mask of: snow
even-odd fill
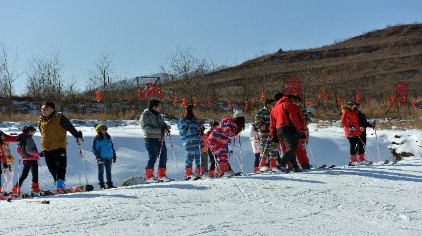
[[[343,167],[348,161],[348,143],[338,122],[324,126],[315,123],[310,126],[310,142],[307,148],[312,164],[337,164],[336,168],[289,174],[244,176],[235,178],[177,182],[132,186],[109,190],[72,194],[42,198],[50,201],[50,205],[40,204],[35,199],[17,200],[10,202],[0,201],[2,227],[0,235],[31,235],[48,234],[89,235],[195,235],[199,234],[210,235],[422,235],[422,130],[377,130],[377,137],[373,130],[368,130],[367,158],[376,161],[393,158],[389,148],[395,148],[397,152],[412,152],[415,156],[406,158],[395,165],[377,165],[366,167]],[[119,157],[112,170],[115,185],[119,185],[122,180],[135,175],[144,176],[147,157],[142,132],[136,121],[106,121]],[[91,146],[95,131],[93,127],[96,121],[72,121],[84,134],[85,141],[82,146],[88,181],[97,188],[97,169]],[[174,120],[172,124],[172,139],[175,149],[171,148],[169,136],[166,140],[168,152],[168,175],[179,180],[183,177],[185,154]],[[86,184],[78,147],[73,137],[68,136],[68,153],[67,186],[78,185],[81,172],[81,183]],[[251,172],[253,167],[253,152],[247,136],[249,129],[241,133],[242,153],[237,142],[234,154],[230,161],[234,169],[241,170],[236,159],[243,160],[244,172]],[[39,175],[41,188],[53,189],[52,179],[43,160]],[[1,123],[1,129],[7,133],[16,132],[25,123]],[[29,191],[30,176],[23,185],[25,191]],[[19,174],[15,163],[15,177]],[[35,139],[39,143],[38,133]],[[10,145],[15,150],[15,144]]]

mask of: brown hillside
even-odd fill
[[[393,95],[393,88],[399,79],[408,82],[411,96],[420,96],[422,91],[422,24],[412,24],[395,26],[367,33],[332,45],[306,50],[298,50],[285,52],[281,51],[250,60],[236,66],[205,75],[205,78],[201,78],[202,89],[192,91],[203,97],[206,96],[223,101],[229,98],[239,102],[254,97],[259,97],[260,92],[265,91],[269,94],[283,89],[283,80],[296,76],[300,77],[304,87],[305,97],[312,97],[323,89],[327,90],[332,97],[339,95],[346,99],[351,98],[357,91],[372,99],[383,99],[388,95]],[[217,92],[217,96],[212,96],[213,92]]]

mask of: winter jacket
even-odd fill
[[[12,154],[10,148],[9,144],[7,143],[2,143],[4,144],[0,146],[2,153],[2,155],[6,156],[6,163],[9,165],[10,171],[13,171],[13,167],[15,158]]]
[[[369,127],[374,127],[374,125],[368,122],[365,114],[363,114],[360,110],[356,109],[354,110],[357,115],[358,119],[358,124],[359,122],[360,129],[362,132],[362,133],[366,132],[366,128]]]
[[[342,113],[341,122],[343,125],[346,138],[359,136],[361,133],[359,126],[358,118],[357,113],[353,111],[350,107],[343,105],[342,108]]]
[[[15,136],[11,136],[6,134],[1,131],[0,130],[2,138],[0,141],[0,163],[7,163],[7,155],[6,151],[2,145],[5,142],[17,142],[17,137]]]
[[[204,128],[204,123],[200,122],[195,118],[189,120],[184,117],[182,117],[179,121],[177,127],[178,127],[180,136],[183,142],[183,145],[187,151],[195,151],[201,149],[204,145],[201,132]]]
[[[258,132],[252,127],[249,134],[249,139],[251,143],[252,147],[254,153],[259,153],[261,149],[261,146]]]
[[[260,135],[260,137],[259,137],[261,141],[264,140],[268,139],[270,134],[270,112],[268,108],[267,107],[263,107],[259,112],[258,111],[255,117],[255,124],[257,128]]]
[[[62,148],[65,149],[67,148],[67,130],[76,138],[80,137],[78,132],[67,118],[63,115],[59,113],[54,112],[50,117],[41,116],[39,120],[38,125],[41,135],[41,146],[42,150],[50,151]]]
[[[283,126],[292,126],[298,131],[304,131],[304,123],[300,120],[303,119],[303,115],[297,105],[295,105],[285,96],[278,101],[276,106],[272,110],[270,116],[270,133],[271,137],[276,136],[278,129]]]
[[[116,158],[116,155],[113,143],[112,142],[111,138],[107,138],[106,135],[102,134],[102,139],[99,138],[98,135],[94,138],[92,146],[92,152],[94,153],[95,157],[99,157],[102,159],[106,159],[108,160]]]
[[[139,123],[144,133],[144,137],[147,138],[152,138],[161,139],[163,136],[165,127],[167,126],[162,115],[158,113],[154,114],[154,112],[149,109],[145,109],[141,115],[141,117],[139,121]]]
[[[215,128],[207,139],[211,149],[216,153],[217,150],[221,149],[225,149],[227,144],[230,142],[231,137],[236,136],[237,126],[232,118],[226,118],[221,121],[220,125]]]
[[[40,154],[37,149],[36,145],[32,137],[32,136],[23,133],[19,135],[17,139],[18,143],[17,151],[21,156],[22,160],[38,160],[40,156]]]

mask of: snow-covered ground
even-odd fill
[[[368,158],[374,161],[393,159],[389,148],[395,148],[397,152],[410,152],[416,155],[394,165],[376,165],[368,167],[350,168],[341,167],[348,162],[348,142],[344,137],[342,128],[335,123],[327,126],[310,125],[311,136],[308,151],[312,165],[337,164],[336,168],[330,170],[324,169],[292,174],[246,176],[227,179],[176,182],[134,186],[109,190],[49,197],[50,205],[40,204],[31,199],[8,202],[0,200],[1,235],[15,234],[22,235],[54,234],[123,235],[194,235],[198,234],[219,235],[422,235],[422,132],[418,130],[377,130],[377,139],[373,130],[368,130]],[[133,121],[107,122],[117,153],[118,159],[112,170],[115,184],[119,185],[122,180],[135,175],[144,176],[147,157],[141,128]],[[86,141],[82,145],[88,181],[97,187],[97,169],[91,146],[95,134],[94,121],[72,121],[83,132]],[[168,151],[168,175],[181,180],[184,170],[185,153],[174,122],[172,121],[172,138],[174,149],[170,146],[170,138],[166,139]],[[84,170],[74,137],[68,136],[68,151],[67,186],[79,184],[79,173],[83,174],[81,184],[85,183]],[[243,160],[244,172],[251,172],[253,167],[253,153],[247,136],[249,129],[241,133],[241,153],[238,141],[230,161],[235,170],[241,170],[238,161]],[[39,176],[42,189],[53,188],[52,179],[42,159]],[[16,132],[23,123],[1,123],[0,128],[7,133]],[[24,182],[24,190],[29,191],[30,177]],[[18,169],[15,163],[15,177]],[[39,135],[35,140],[39,144]]]

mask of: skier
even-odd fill
[[[261,150],[261,146],[259,137],[258,130],[255,123],[253,123],[251,128],[250,130],[249,137],[255,158],[253,172],[258,174],[259,170],[260,154]]]
[[[208,141],[211,149],[214,153],[218,163],[218,175],[224,175],[225,177],[229,177],[233,175],[233,172],[229,170],[228,157],[228,151],[227,146],[230,141],[231,143],[231,138],[239,134],[245,127],[245,119],[242,110],[234,109],[233,118],[226,118],[221,121],[220,125],[213,130],[208,138]]]
[[[3,141],[3,143],[1,153],[2,157],[5,156],[7,160],[7,165],[3,165],[3,173],[5,178],[4,189],[2,189],[1,182],[2,181],[0,181],[0,195],[3,191],[5,194],[3,195],[8,195],[12,193],[13,184],[14,168],[14,162],[15,158],[11,153],[10,147],[8,142]],[[0,180],[1,180],[1,176],[0,174]]]
[[[98,175],[99,185],[101,189],[105,189],[104,176],[104,168],[106,172],[107,188],[117,188],[113,185],[111,172],[112,162],[116,163],[117,158],[113,143],[109,134],[107,131],[107,126],[103,124],[99,124],[95,126],[97,134],[94,139],[92,146],[92,150],[96,158],[97,163],[98,167]]]
[[[13,186],[12,193],[14,195],[20,195],[20,189],[24,181],[27,177],[30,170],[32,174],[32,179],[31,192],[34,194],[38,194],[40,191],[38,180],[38,163],[40,155],[33,139],[34,133],[35,135],[36,129],[32,126],[24,126],[22,129],[22,133],[18,135],[17,142],[18,140],[18,146],[17,151],[20,155],[23,161],[23,169],[20,177],[17,183]]]
[[[145,147],[148,152],[149,158],[146,168],[146,182],[150,183],[160,181],[167,182],[172,180],[166,176],[167,150],[164,138],[165,138],[165,134],[170,134],[171,126],[167,125],[164,121],[163,117],[160,113],[161,110],[160,101],[156,99],[152,99],[148,101],[148,108],[143,111],[140,118],[139,123],[144,133]],[[158,181],[154,174],[154,166],[157,159],[159,157],[158,174]]]
[[[66,152],[67,144],[67,130],[76,138],[77,143],[83,142],[82,132],[76,130],[74,126],[71,123],[63,114],[56,112],[55,104],[51,102],[45,102],[41,109],[42,114],[39,120],[38,125],[41,135],[41,144],[42,152],[45,157],[46,164],[56,184],[56,192],[62,194],[64,193],[67,162],[67,156]]]
[[[260,152],[260,156],[259,171],[263,172],[268,171],[267,161],[269,158],[269,168],[273,171],[279,171],[276,167],[277,163],[277,160],[279,156],[279,145],[273,141],[270,135],[270,113],[275,105],[275,99],[267,99],[263,108],[258,112],[255,117],[255,124],[258,130],[260,144],[261,144]]]
[[[307,156],[305,144],[308,142],[309,130],[306,124],[305,116],[300,108],[301,102],[302,101],[300,97],[296,96],[295,95],[292,99],[294,105],[297,106],[297,110],[298,114],[297,115],[304,128],[304,131],[306,135],[306,137],[299,138],[298,146],[296,152],[296,156],[299,163],[303,170],[304,169],[310,169],[311,167],[308,156]]]
[[[299,140],[299,138],[307,137],[304,132],[304,127],[298,116],[298,107],[292,103],[295,96],[288,94],[290,95],[285,96],[278,101],[276,106],[271,110],[270,130],[271,134],[274,139],[278,138],[283,140],[286,146],[286,151],[281,159],[279,167],[281,171],[287,172],[286,165],[290,163],[293,170],[297,172],[302,171],[296,160],[296,152]],[[276,129],[276,133],[274,132]]]
[[[200,136],[202,140],[203,144],[203,146],[201,150],[201,161],[203,169],[203,173],[202,177],[203,179],[207,179],[210,178],[209,173],[208,175],[209,170],[208,165],[209,160],[208,155],[208,149],[209,147],[207,143],[205,134],[204,129],[205,131],[205,125],[201,131],[201,135]]]
[[[343,125],[346,138],[349,140],[350,148],[350,158],[349,165],[361,164],[357,162],[356,155],[358,152],[358,150],[364,150],[363,144],[359,137],[362,133],[359,125],[357,113],[354,110],[356,106],[355,102],[353,101],[349,102],[347,106],[345,105],[342,106],[342,113],[341,122]],[[363,152],[360,157],[360,160],[364,161]]]
[[[8,157],[7,152],[3,145],[3,144],[7,144],[10,142],[16,142],[17,140],[17,136],[8,135],[4,133],[4,132],[0,130],[0,165],[1,163],[0,170],[0,195],[3,191],[3,188],[1,182],[2,176],[1,178],[2,172],[1,168],[3,168],[4,171],[6,176],[8,171],[10,173],[9,169],[14,167],[13,166],[9,166],[8,161]],[[9,189],[5,188],[7,189],[7,193],[12,191]],[[8,181],[6,178],[6,183],[8,183]]]
[[[364,156],[366,145],[367,136],[366,132],[366,128],[371,127],[375,130],[376,124],[375,122],[371,123],[369,123],[366,117],[366,115],[359,110],[360,106],[360,104],[359,103],[355,103],[355,107],[354,110],[357,114],[359,126],[360,128],[361,134],[359,137],[363,145],[360,146],[358,152],[358,158],[359,162],[364,163],[362,164],[366,164],[370,163],[366,161]]]
[[[209,144],[208,139],[211,133],[215,128],[219,126],[219,122],[215,121],[211,122],[210,123],[210,129],[206,132],[204,136],[205,144],[207,148],[207,151],[210,162],[210,166],[209,171],[208,173],[211,178],[215,177],[216,159],[214,152],[211,149]]]
[[[180,119],[177,126],[179,130],[180,137],[182,138],[183,144],[187,153],[187,158],[185,164],[185,180],[192,180],[200,178],[204,172],[203,162],[201,164],[201,154],[203,146],[204,146],[201,133],[204,128],[203,122],[199,121],[193,113],[194,105],[188,105],[183,116]],[[196,168],[197,175],[195,176],[192,169],[193,164],[193,160],[195,160]]]

